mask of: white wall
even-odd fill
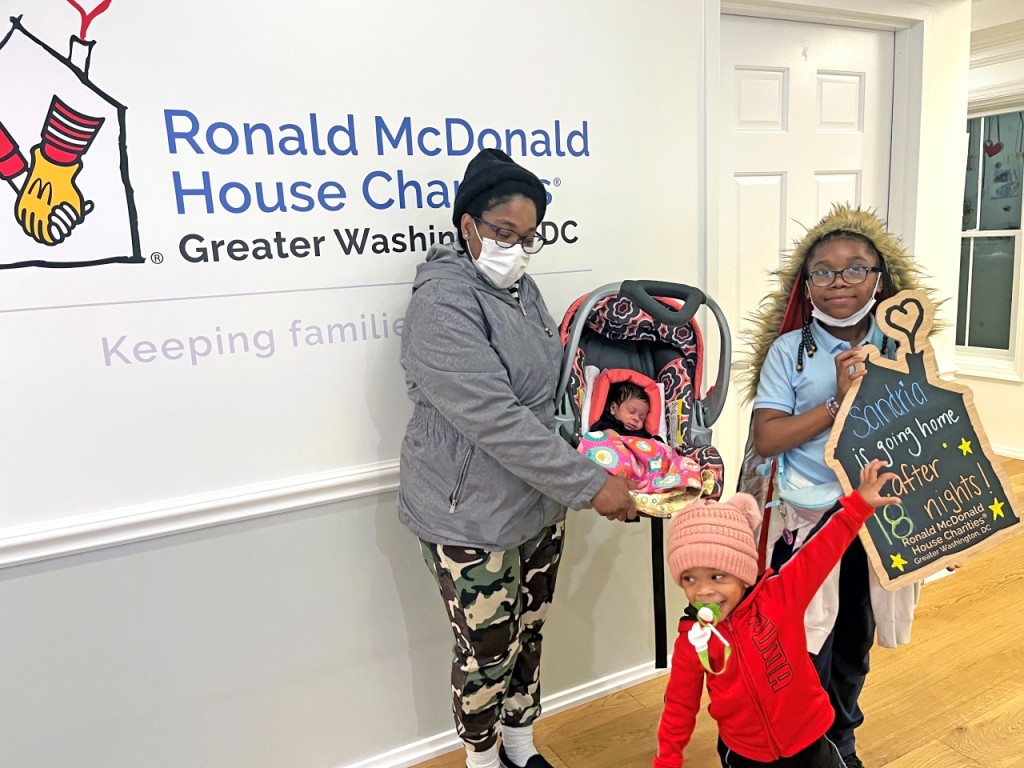
[[[79,768],[340,766],[451,730],[447,660],[452,640],[439,597],[422,564],[415,542],[395,520],[393,493],[370,500],[323,507],[0,571],[0,607],[5,623],[0,683],[4,686],[5,716],[0,727],[5,765]],[[544,672],[546,692],[553,693],[649,662],[651,655],[646,526],[612,527],[594,520],[593,513],[573,513],[559,596],[548,634]]]
[[[1022,11],[1019,3],[1014,0],[973,0],[972,5],[971,26],[972,32],[1014,22],[1022,20]]]
[[[324,320],[377,310],[400,315],[420,252],[344,259],[336,248],[318,260],[191,264],[178,254],[179,239],[189,231],[222,238],[329,233],[333,227],[366,226],[385,232],[450,225],[449,209],[373,210],[352,185],[350,205],[336,213],[234,214],[176,210],[171,173],[227,179],[358,178],[376,168],[404,168],[421,179],[459,179],[469,156],[378,154],[366,132],[377,114],[435,126],[451,115],[479,126],[589,125],[590,156],[525,158],[522,162],[552,181],[549,219],[577,221],[578,243],[550,246],[534,260],[534,271],[556,315],[580,294],[607,281],[632,276],[695,282],[698,264],[702,28],[690,20],[697,3],[650,2],[641,15],[625,5],[595,11],[592,2],[502,2],[483,8],[463,0],[264,4],[242,15],[236,3],[191,0],[170,5],[115,4],[93,22],[92,80],[127,107],[125,137],[144,263],[60,269],[12,268],[0,283],[0,353],[4,354],[0,554],[0,607],[5,627],[0,678],[5,703],[0,732],[4,765],[75,768],[241,766],[338,768],[427,739],[426,750],[453,744],[449,686],[450,629],[413,537],[397,523],[393,488],[398,446],[408,413],[395,337],[356,348],[281,350],[270,358],[212,356],[193,366],[176,361],[105,365],[102,337],[165,338],[212,328],[275,328],[280,342],[291,317]],[[609,676],[626,683],[648,674],[653,659],[648,526],[611,524],[586,511],[572,513],[564,568],[546,642],[544,691],[555,695]],[[191,110],[203,120],[299,122],[311,112],[338,121],[351,113],[363,140],[359,157],[168,153],[165,109]],[[63,0],[14,3],[26,28],[60,53],[79,21]],[[0,221],[0,242],[57,259],[81,250],[93,218],[59,247],[34,246],[6,213]],[[99,154],[86,155],[79,183],[96,205],[113,204],[121,189]],[[26,154],[37,141],[27,127],[43,121],[31,100],[16,124]],[[43,87],[55,82],[43,68],[30,72]]]
[[[448,683],[449,628],[414,541],[395,519],[392,460],[407,410],[386,411],[363,388],[398,376],[394,344],[333,361],[281,360],[271,374],[247,364],[174,379],[172,389],[159,374],[74,393],[73,405],[36,396],[6,404],[39,461],[30,464],[8,439],[5,450],[21,464],[0,479],[2,499],[48,499],[37,511],[48,525],[18,534],[22,562],[56,550],[30,549],[27,539],[54,538],[77,511],[90,513],[89,530],[113,530],[119,545],[0,570],[0,610],[5,626],[0,682],[6,704],[0,726],[4,764],[54,767],[217,766],[331,768],[357,763],[393,765],[451,742]],[[482,20],[479,5],[453,0],[428,4],[294,1],[287,7],[263,5],[243,22],[235,4],[214,2],[114,7],[91,30],[100,41],[92,70],[128,108],[129,146],[145,254],[184,230],[168,197],[167,178],[174,164],[161,143],[161,108],[200,99],[240,120],[253,113],[294,114],[308,105],[364,116],[407,107],[429,118],[453,114],[487,122],[525,113],[541,118],[564,114],[590,119],[594,154],[585,162],[551,161],[567,182],[553,191],[552,211],[571,211],[581,222],[581,244],[545,250],[542,287],[556,313],[588,288],[625,276],[698,281],[705,246],[714,258],[704,174],[710,163],[704,72],[717,72],[717,2],[596,6],[586,0],[502,2],[488,8],[501,25]],[[647,673],[652,655],[647,525],[609,525],[590,512],[571,513],[569,543],[546,641],[544,691],[561,702],[607,675],[620,684]],[[192,292],[342,285],[345,267],[307,268],[295,263],[276,273],[235,266],[209,272],[181,263],[7,272],[0,290],[8,307],[34,296],[83,303]],[[84,307],[56,314],[0,314],[6,392],[42,370],[70,389],[92,381],[87,353],[77,351],[76,334],[94,345],[98,320]],[[232,299],[195,312],[170,302],[148,309],[100,309],[110,327],[170,327],[222,317],[285,317],[288,309],[328,313],[353,302],[348,293],[310,292],[269,306]],[[878,3],[866,7],[873,20],[919,27],[926,78],[954,30],[930,17],[964,21],[961,3]],[[351,418],[369,408],[376,420],[368,440],[375,468],[354,484],[329,473],[352,468]],[[38,0],[9,10],[61,42],[76,25],[57,0]],[[446,224],[446,211],[377,214],[359,209],[374,226]],[[922,172],[915,157],[910,187],[960,188],[958,161],[948,176],[938,167]],[[417,258],[406,256],[359,266],[371,276],[406,280]],[[416,159],[421,171],[458,178],[466,158]],[[292,512],[188,531],[218,519],[290,508]],[[279,158],[232,172],[292,173],[292,166]],[[390,288],[363,301],[400,307],[402,290]],[[929,120],[953,109],[935,95],[922,99]],[[270,222],[241,220],[222,229],[252,233]],[[82,472],[113,445],[118,461]],[[259,482],[300,485],[296,492],[267,491]],[[913,232],[924,243],[930,230],[919,214]],[[97,413],[120,417],[135,414],[113,430]],[[307,491],[327,472],[326,496]],[[20,503],[16,514],[31,520],[32,504]],[[336,217],[320,217],[314,226],[333,227]],[[171,514],[185,505],[192,524]]]
[[[1024,92],[1024,71],[1020,65],[1024,54],[1024,9],[1012,0],[976,0],[972,4],[971,31],[970,103],[973,111],[1016,109]]]
[[[971,63],[969,73],[969,109],[974,114],[1024,110],[1024,7],[1012,0],[975,0],[972,7]],[[1019,403],[1024,394],[1019,362],[1016,372],[1004,371],[999,379],[981,372],[974,367],[964,367],[961,372],[964,382],[973,390],[975,402],[990,441],[995,449],[1005,455],[1024,459],[1024,417],[1019,408],[1007,408],[1006,403]]]

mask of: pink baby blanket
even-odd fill
[[[611,474],[638,482],[637,493],[651,493],[666,492],[679,487],[701,488],[702,482],[700,466],[693,459],[675,454],[669,447],[657,440],[629,436],[615,435],[601,431],[584,433],[578,448],[579,452],[591,459]]]

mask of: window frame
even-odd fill
[[[979,228],[962,230],[959,235],[961,253],[963,240],[993,237],[1013,237],[1014,269],[1009,324],[1009,341],[1007,350],[996,350],[989,348],[955,344],[955,359],[959,374],[976,377],[1019,382],[1024,382],[1024,312],[1021,307],[1021,300],[1024,295],[1021,284],[1022,272],[1021,261],[1024,255],[1024,220],[1020,228],[1007,230],[983,230]],[[1024,111],[1024,101],[1018,105],[999,105],[999,107],[969,111],[967,121]],[[970,306],[970,278],[973,271],[973,254],[967,289],[967,311],[969,316]],[[975,223],[980,225],[980,188],[982,176],[979,169],[979,187],[977,219]],[[971,152],[969,131],[965,131],[966,155]],[[953,297],[954,307],[958,310],[959,296]],[[969,340],[969,333],[965,329],[965,341]]]

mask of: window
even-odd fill
[[[991,374],[1020,378],[1018,344],[1023,334],[1020,329],[1020,293],[1022,229],[1022,183],[1024,179],[1024,111],[971,118],[968,122],[968,154],[965,180],[956,336],[959,357],[968,368],[985,369]]]

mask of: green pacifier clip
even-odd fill
[[[722,674],[725,670],[731,655],[731,648],[728,642],[715,627],[722,617],[718,604],[710,604],[694,603],[693,607],[697,610],[697,621],[690,630],[688,634],[688,639],[695,648],[702,665],[709,674],[716,675]],[[724,646],[724,659],[722,669],[717,671],[712,668],[708,653],[708,642],[712,633],[718,637]]]

